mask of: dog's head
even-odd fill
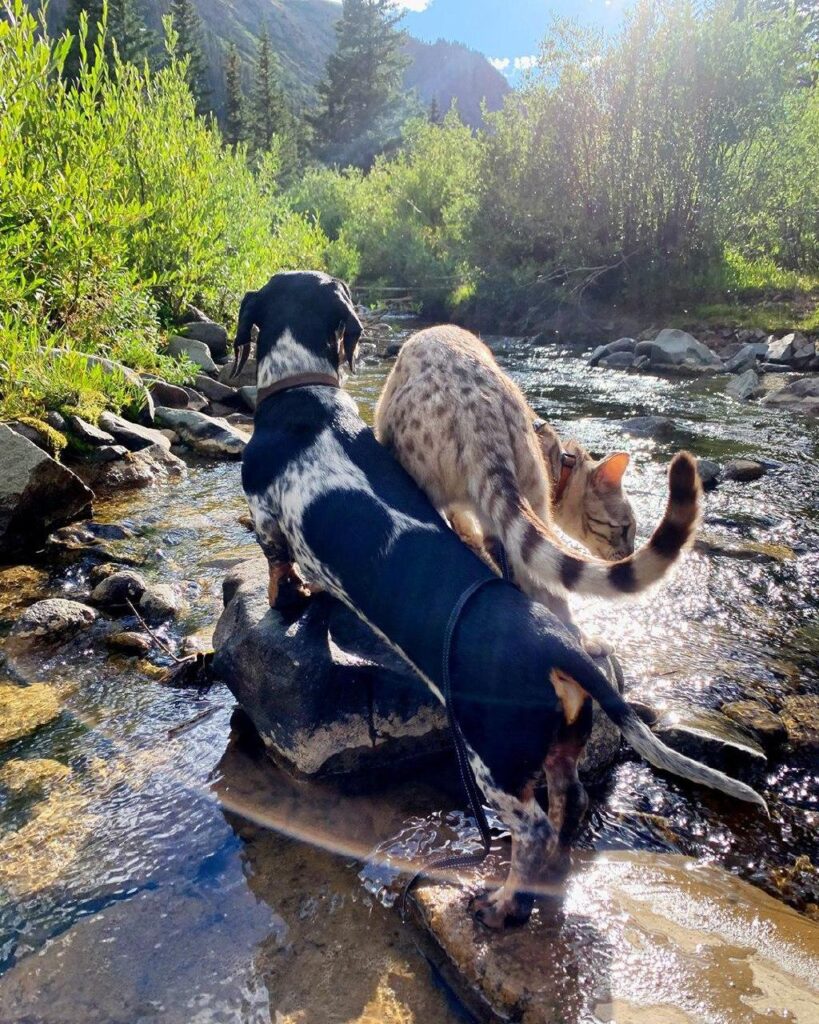
[[[351,372],[355,373],[355,357],[362,326],[356,314],[349,288],[345,283],[321,272],[295,271],[275,274],[261,290],[247,293],[241,303],[234,350],[234,375],[239,373],[247,361],[254,326],[258,328],[257,351],[260,383],[272,383],[277,379],[304,372],[337,373],[343,360],[347,361]]]

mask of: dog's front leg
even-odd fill
[[[311,592],[299,574],[286,539],[275,520],[267,515],[253,515],[257,540],[267,559],[269,571],[268,598],[270,607],[278,610],[291,609],[311,596]]]

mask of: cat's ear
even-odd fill
[[[605,457],[595,468],[593,472],[595,483],[602,488],[615,489],[620,487],[624,475],[631,459],[627,452],[616,452]]]

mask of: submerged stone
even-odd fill
[[[710,709],[687,707],[665,711],[653,727],[653,731],[672,748],[694,759],[731,774],[751,774],[763,767],[766,761],[765,752],[754,737],[722,713]]]
[[[70,776],[71,770],[65,765],[55,760],[38,758],[13,759],[5,763],[0,770],[0,787],[13,795],[30,794],[42,795]]]
[[[0,746],[22,739],[57,718],[61,712],[59,703],[55,690],[44,684],[36,683],[28,686],[20,686],[9,684],[0,684]]]

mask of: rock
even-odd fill
[[[196,376],[195,383],[197,390],[211,402],[218,402],[224,405],[229,405],[238,410],[243,404],[240,396],[235,389],[217,380],[202,374]]]
[[[102,606],[120,608],[127,607],[127,600],[137,605],[146,588],[146,581],[142,575],[132,570],[119,570],[108,575],[95,586],[90,596],[91,601]]]
[[[201,413],[189,410],[169,409],[160,406],[156,408],[155,414],[157,423],[175,430],[184,443],[200,454],[210,457],[223,458],[240,458],[247,442],[247,437],[224,420],[211,418]]]
[[[630,352],[618,351],[604,357],[600,359],[598,365],[604,368],[617,369],[627,369],[631,368],[634,362],[634,357]]]
[[[673,329],[665,329],[652,341],[638,343],[635,350],[636,355],[648,355],[652,366],[684,366],[713,368],[722,367],[722,361],[713,352],[691,335],[684,331]]]
[[[98,465],[110,463],[125,458],[130,454],[127,448],[121,445],[105,445],[91,450],[84,458],[85,462]]]
[[[49,579],[49,573],[45,570],[26,565],[18,565],[0,569],[0,621],[7,619],[14,613],[32,602],[41,595]]]
[[[766,362],[761,362],[758,367],[758,372],[766,374],[781,374],[790,373],[792,369],[790,365],[786,364],[781,364]]]
[[[176,617],[184,607],[184,602],[174,587],[168,584],[153,584],[146,587],[139,600],[139,610],[149,622],[159,622]]]
[[[201,393],[190,387],[184,386],[183,389],[186,393],[188,397],[187,408],[196,411],[204,411],[210,402]]]
[[[721,711],[729,718],[755,737],[762,747],[769,753],[779,747],[786,739],[786,728],[781,718],[762,703],[754,700],[741,700],[723,704]]]
[[[726,394],[739,401],[745,401],[760,394],[760,381],[758,376],[754,369],[749,368],[729,382],[726,388]]]
[[[204,344],[208,349],[212,357],[217,358],[224,356],[227,352],[228,344],[228,337],[226,329],[222,325],[211,322],[194,321],[185,324],[182,330],[185,338],[193,339]]]
[[[768,393],[763,400],[763,404],[781,407],[808,415],[815,416],[819,415],[819,378],[801,378],[786,385],[777,391]]]
[[[6,762],[0,769],[0,786],[13,796],[43,796],[56,785],[68,778],[72,771],[65,765],[55,760],[38,758],[30,758],[22,759],[16,758]]]
[[[788,334],[778,340],[772,335],[768,338],[767,349],[765,357],[766,361],[777,363],[790,363],[797,350],[807,342],[805,336],[797,332]]]
[[[120,416],[111,412],[105,412],[100,415],[99,423],[102,428],[113,436],[114,440],[131,451],[139,451],[157,445],[170,451],[170,443],[160,430],[129,422]]]
[[[98,494],[105,492],[144,487],[163,481],[183,478],[188,473],[184,462],[170,451],[170,446],[156,445],[136,451],[122,450],[122,457],[114,461],[77,463],[75,467],[77,474]]]
[[[217,374],[219,369],[215,362],[208,346],[204,343],[192,337],[184,337],[177,335],[169,337],[167,344],[167,349],[170,354],[176,356],[184,355],[207,373]]]
[[[697,467],[701,482],[704,490],[709,491],[714,489],[718,484],[722,476],[722,470],[718,463],[707,459],[697,459]]]
[[[99,565],[113,563],[116,571],[126,565],[134,566],[142,564],[143,559],[128,551],[117,549],[109,542],[132,537],[132,533],[122,528],[89,521],[62,528],[48,537],[45,544],[45,551],[50,559],[61,562],[90,561]]]
[[[93,608],[76,601],[59,598],[51,598],[39,601],[29,607],[15,622],[8,639],[8,647],[17,650],[31,646],[40,642],[51,644],[59,642],[92,625],[99,615]]]
[[[634,436],[658,439],[666,439],[671,437],[677,428],[674,421],[667,417],[650,415],[635,417],[623,421],[623,429],[628,433]]]
[[[621,338],[616,341],[596,347],[589,360],[589,365],[594,366],[598,364],[603,357],[607,357],[617,353],[634,353],[637,343],[634,338]]]
[[[44,421],[41,422],[33,419],[29,419],[25,422],[19,421],[9,421],[7,425],[15,432],[30,441],[51,456],[59,458],[59,453],[65,442],[65,438],[60,435],[55,435],[54,429]]]
[[[234,413],[226,418],[229,423],[238,429],[252,431],[254,424],[254,417],[245,413]]]
[[[471,892],[483,885],[485,876],[499,878],[495,860],[465,892],[461,886],[428,882],[414,889],[409,901],[413,920],[427,938],[426,955],[479,1020],[514,1020],[530,1024],[616,1020],[618,1024],[702,1024],[707,1021],[737,1024],[755,1019],[810,1021],[819,997],[819,926],[779,901],[717,867],[679,856],[635,851],[616,851],[598,855],[576,854],[562,900],[546,900],[526,926],[496,934],[475,923],[466,911]]]
[[[752,775],[765,765],[766,757],[764,750],[752,736],[723,714],[717,711],[693,707],[665,711],[653,727],[653,731],[672,748],[694,759],[731,774]]]
[[[60,413],[55,410],[49,410],[45,415],[44,420],[51,428],[63,433],[67,430],[67,424],[65,419]]]
[[[93,425],[76,415],[69,415],[67,419],[72,434],[83,443],[92,447],[108,446],[115,444],[115,438],[108,432]]]
[[[788,742],[799,756],[804,756],[813,761],[819,753],[819,697],[813,695],[787,696],[783,701],[780,714],[786,730]]]
[[[106,639],[107,645],[113,650],[131,654],[147,654],[153,649],[153,641],[147,634],[131,631],[124,631],[109,635]]]
[[[239,390],[242,399],[245,404],[251,411],[255,411],[257,403],[257,386],[242,386]]]
[[[56,461],[31,442],[10,429],[5,424],[0,424],[0,560],[11,554],[16,557],[24,550],[28,550],[40,543],[55,528],[91,513],[93,494],[76,474]]]
[[[218,379],[220,382],[236,388],[244,386],[255,386],[257,375],[257,362],[255,357],[250,357],[239,375],[235,377],[232,376],[233,360],[226,364],[219,370]]]
[[[759,360],[765,356],[767,349],[767,344],[763,343],[750,343],[743,346],[734,354],[726,360],[724,368],[726,372],[733,373],[741,373],[748,369],[754,368]]]
[[[185,389],[155,377],[146,377],[151,395],[156,404],[168,408],[186,409],[188,405],[189,398]]]
[[[388,770],[395,764],[411,776],[412,763],[438,753],[450,745],[446,713],[410,668],[347,608],[324,593],[311,599],[295,620],[269,608],[267,598],[268,572],[262,556],[242,563],[230,572],[223,583],[225,607],[214,632],[214,670],[228,685],[261,736],[272,759],[299,777],[313,777]],[[618,731],[596,711],[595,728],[582,769],[585,778],[594,777],[610,765],[621,743]]]
[[[765,466],[761,463],[754,460],[742,459],[737,459],[727,462],[724,468],[724,479],[739,482],[752,482],[762,477],[766,471]]]
[[[47,685],[36,683],[26,686],[0,684],[0,746],[14,742],[25,737],[59,717],[61,710],[55,691]]]

